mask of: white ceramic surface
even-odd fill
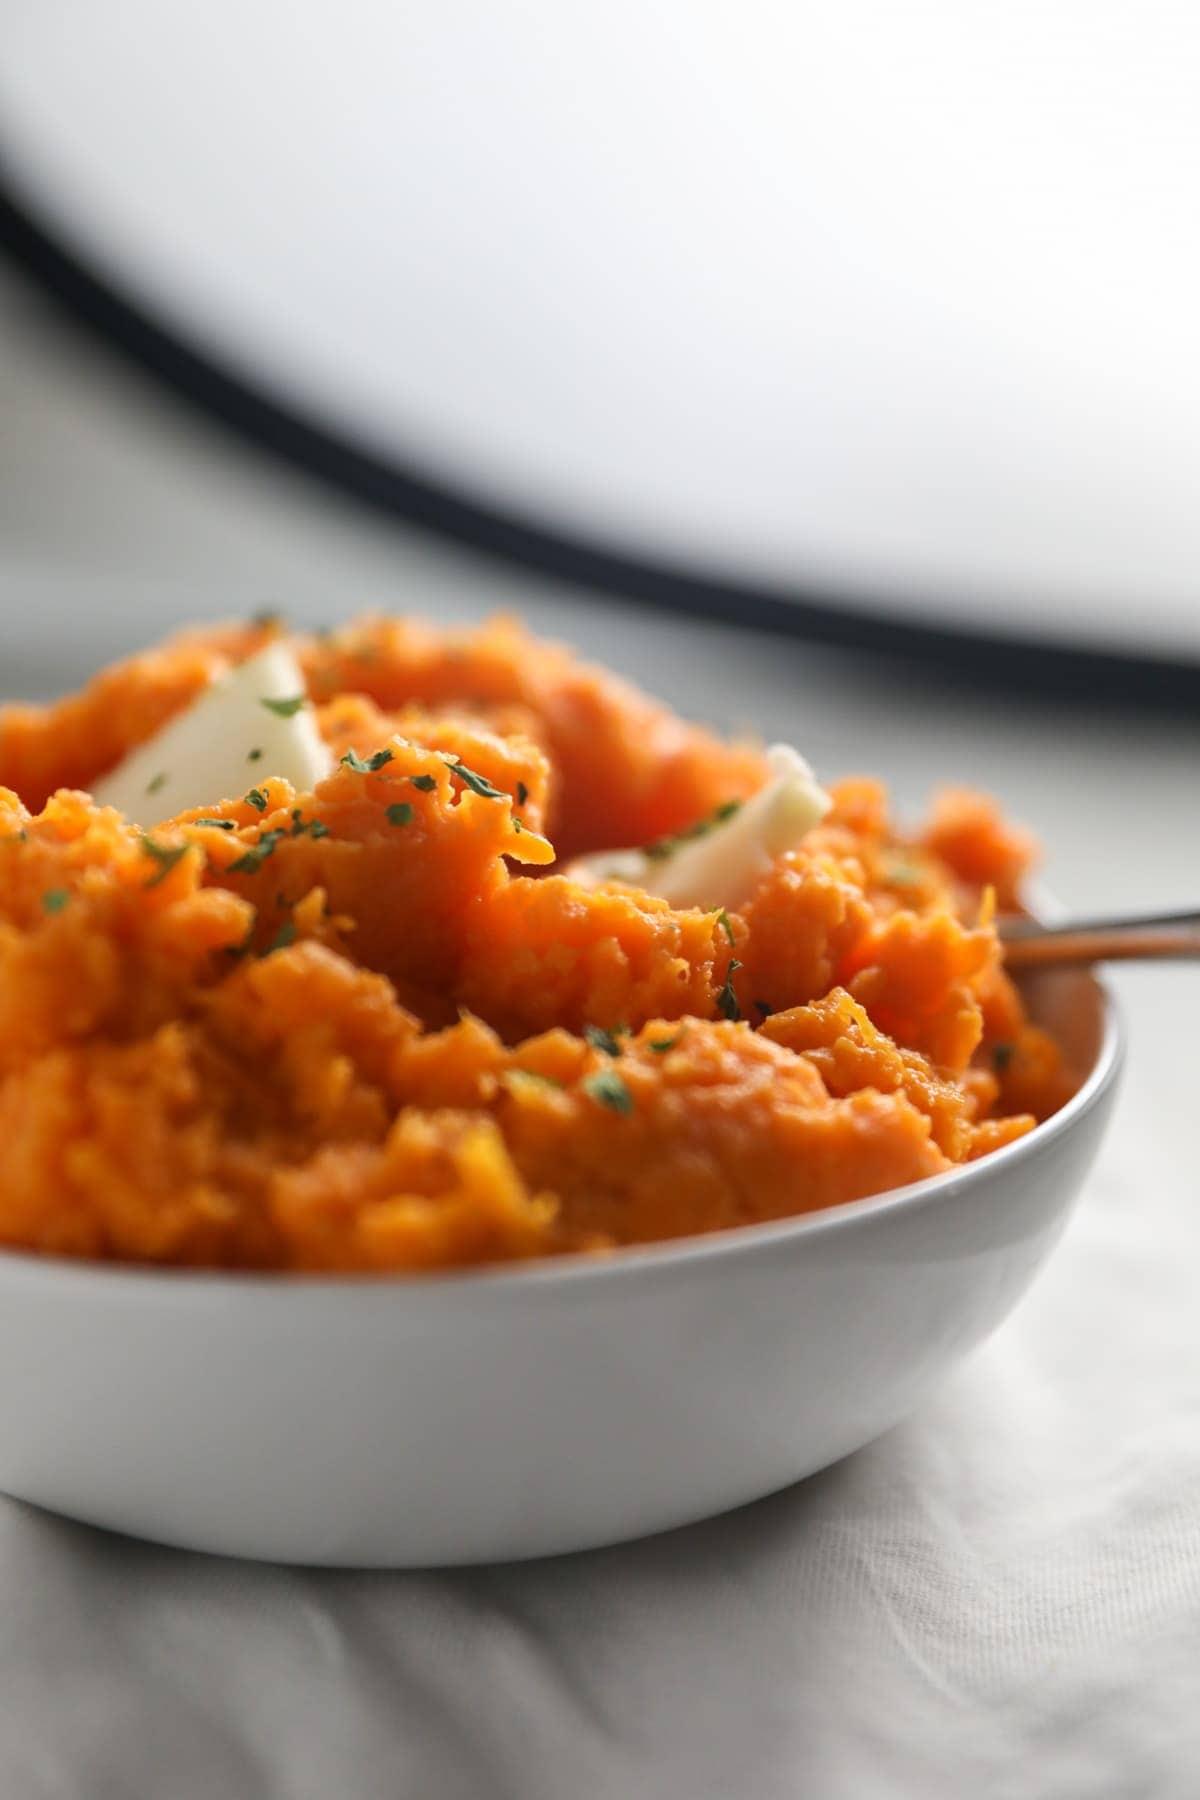
[[[615,1256],[424,1280],[286,1280],[111,1270],[19,1256],[0,1256],[0,1489],[71,1516],[179,1546],[264,1559],[353,1566],[426,1565],[536,1556],[614,1542],[694,1520],[764,1495],[851,1452],[903,1417],[950,1367],[1004,1318],[1056,1241],[1096,1150],[1113,1101],[1121,1038],[1110,1000],[1086,973],[1040,977],[1031,1003],[1092,1072],[1069,1107],[1026,1139],[961,1171],[892,1194],[799,1219]]]
[[[221,365],[385,458],[558,531],[708,575],[887,599],[902,615],[1048,639],[1197,655],[1200,515],[1194,501],[1200,418],[1194,367],[1200,249],[1193,231],[1200,117],[1195,101],[1200,14],[1188,5],[1072,0],[1049,6],[829,0],[733,7],[719,0],[515,5],[240,0],[234,31],[205,0],[15,0],[0,49],[0,129],[6,167],[47,224],[111,282]]]

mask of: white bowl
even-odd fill
[[[1007,1314],[1053,1246],[1095,1153],[1113,1101],[1122,1043],[1110,996],[1086,973],[1056,973],[1029,985],[1031,1007],[1091,1073],[1068,1107],[1024,1139],[972,1165],[895,1192],[807,1216],[615,1255],[421,1279],[303,1279],[114,1269],[18,1255],[0,1255],[0,1489],[73,1517],[178,1546],[255,1558],[348,1566],[425,1565],[527,1557],[612,1543],[704,1517],[771,1492],[844,1456],[896,1422]]]

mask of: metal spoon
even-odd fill
[[[1153,915],[1106,917],[1048,926],[1034,919],[1019,917],[1000,919],[998,926],[1008,968],[1095,963],[1110,960],[1200,957],[1200,910]]]

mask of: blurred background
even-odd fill
[[[945,777],[994,788],[1052,842],[1059,887],[1094,899],[1097,844],[1116,818],[1156,866],[1104,875],[1150,905],[1195,897],[1197,857],[1163,822],[1200,823],[1194,774],[1200,704],[1199,259],[1193,222],[1200,155],[1200,18],[1188,5],[875,3],[562,7],[449,0],[437,7],[244,0],[234,13],[190,0],[8,0],[0,75],[0,571],[0,665],[6,694],[50,694],[184,619],[275,606],[308,623],[376,606],[456,619],[512,607],[719,725],[793,739],[829,774],[864,765],[888,772],[908,805]]]

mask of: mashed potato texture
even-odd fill
[[[905,835],[889,819],[882,786],[864,777],[833,786],[831,809],[798,846],[777,857],[735,908],[675,907],[636,886],[573,880],[573,857],[698,831],[762,788],[768,772],[758,746],[728,744],[506,619],[454,633],[403,619],[367,619],[324,636],[289,636],[334,772],[306,793],[249,760],[243,790],[145,831],[89,797],[100,781],[219,677],[261,651],[280,627],[261,623],[193,631],[103,672],[83,691],[50,706],[0,708],[0,1244],[79,1258],[283,1271],[422,1271],[651,1242],[829,1207],[934,1174],[1011,1142],[1061,1105],[1073,1086],[1055,1044],[1032,1024],[1002,966],[991,909],[1016,905],[1031,846],[982,796],[947,792],[922,831]]]

